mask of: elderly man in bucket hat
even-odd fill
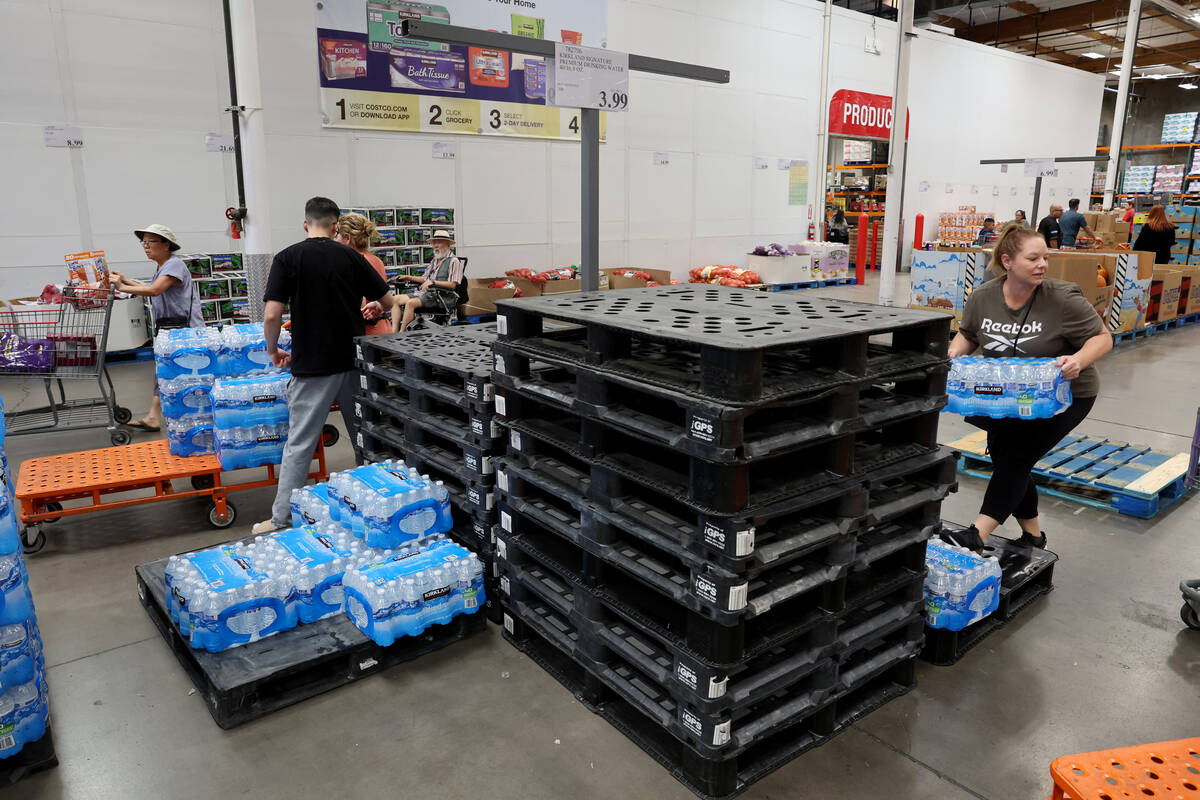
[[[446,230],[436,230],[430,239],[434,252],[434,258],[422,277],[402,276],[401,280],[418,283],[420,292],[405,299],[399,297],[392,311],[394,330],[401,332],[407,329],[414,319],[418,308],[425,307],[449,313],[459,304],[457,288],[463,277],[464,269],[461,261],[451,254],[450,249],[454,242],[453,237]]]
[[[149,297],[153,316],[155,336],[162,329],[204,326],[201,309],[191,274],[182,259],[172,254],[181,248],[176,236],[170,228],[160,224],[152,224],[133,231],[141,243],[145,256],[156,263],[157,267],[151,282],[147,285],[131,279],[118,271],[110,271],[110,281],[116,290],[137,296]],[[160,431],[162,423],[161,403],[156,381],[150,412],[144,418],[128,423],[128,427],[151,432]]]

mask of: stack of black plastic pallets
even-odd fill
[[[488,617],[499,622],[492,531],[496,519],[494,455],[504,452],[504,431],[496,424],[491,369],[495,324],[486,324],[363,337],[356,342],[361,384],[354,403],[359,429],[355,435],[356,451],[368,463],[396,457],[446,485],[455,513],[451,536],[481,556],[485,567]]]
[[[913,686],[915,657],[922,645],[925,541],[939,526],[941,501],[954,486],[954,458],[936,445],[937,416],[945,401],[947,318],[936,314],[717,287],[678,286],[501,301],[494,367],[497,418],[509,433],[507,455],[495,461],[499,522],[494,532],[506,637],[700,795],[728,797]]]

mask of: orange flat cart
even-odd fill
[[[218,529],[232,527],[237,517],[236,509],[227,497],[229,493],[276,485],[276,465],[248,468],[225,473],[215,455],[181,458],[170,454],[167,439],[26,460],[20,465],[15,496],[20,505],[23,544],[26,554],[36,553],[44,547],[46,538],[41,526],[69,517],[105,510],[194,497],[211,497],[208,513],[209,524]],[[324,445],[319,442],[313,457],[317,467],[308,477],[319,482],[327,478]],[[247,481],[226,483],[222,477],[251,470],[266,470],[266,477]],[[191,490],[178,490],[172,481],[190,478]],[[63,508],[63,502],[90,499],[89,504]],[[128,493],[153,489],[153,495],[128,497]]]

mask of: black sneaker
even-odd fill
[[[965,529],[953,530],[943,528],[939,537],[954,545],[965,548],[977,553],[981,553],[985,545],[976,527],[973,525]]]
[[[1031,548],[1045,549],[1047,544],[1047,539],[1044,530],[1037,538],[1027,532],[1022,531],[1022,534],[1015,544],[1022,547]]]

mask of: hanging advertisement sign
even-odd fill
[[[468,134],[563,139],[579,139],[579,109],[547,106],[547,66],[545,58],[520,53],[410,39],[401,36],[404,20],[436,22],[596,48],[606,46],[607,0],[540,0],[516,3],[511,0],[441,0],[431,3],[408,0],[325,0],[317,5],[317,58],[322,126],[412,132]],[[601,115],[601,139],[605,136],[606,119]]]
[[[891,97],[842,89],[835,92],[830,101],[829,120],[829,134],[869,139],[888,140],[890,136],[893,118],[892,101]],[[908,125],[906,120],[905,136],[908,137]]]

